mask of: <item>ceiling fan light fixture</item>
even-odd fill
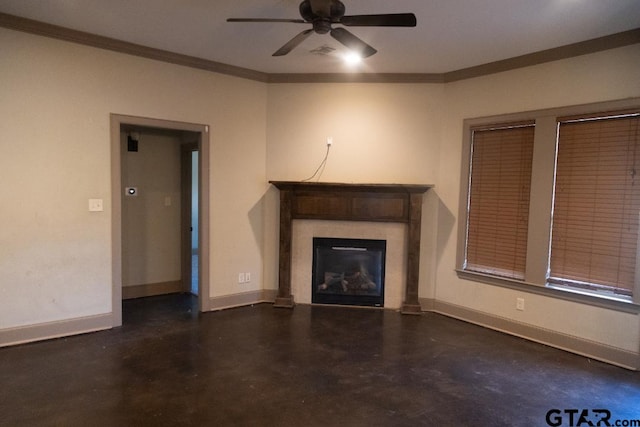
[[[355,66],[362,62],[362,56],[357,52],[350,50],[343,54],[342,58],[347,65],[351,66]]]

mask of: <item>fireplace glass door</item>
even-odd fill
[[[312,303],[355,305],[384,307],[384,284],[386,241],[382,240],[327,238],[313,238],[313,262]]]

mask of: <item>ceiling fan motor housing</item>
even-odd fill
[[[313,11],[310,0],[305,0],[300,3],[299,10],[301,16],[304,20],[313,24],[314,31],[319,34],[325,34],[331,31],[331,26],[332,22],[339,22],[342,17],[345,13],[345,6],[340,0],[326,0],[330,3],[329,12],[329,16],[323,16]]]

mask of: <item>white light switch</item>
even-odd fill
[[[103,200],[101,199],[89,199],[88,206],[89,204],[89,211],[94,212],[99,212],[103,211]]]
[[[171,198],[170,196],[166,196],[164,199],[164,206],[167,207],[171,206],[172,203]]]

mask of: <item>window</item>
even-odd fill
[[[640,179],[637,175],[640,170],[640,117],[636,114],[621,114],[613,116],[559,119],[558,132],[555,190],[552,230],[549,283],[631,296],[636,280],[638,225],[640,210]]]
[[[565,107],[465,120],[458,225],[457,274],[464,279],[640,314],[640,98],[587,105]]]
[[[523,280],[526,264],[527,240],[534,128],[533,123],[472,129],[471,162],[471,170],[469,188],[465,269],[485,273]]]

